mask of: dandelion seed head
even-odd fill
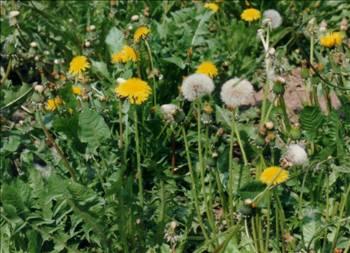
[[[241,80],[238,78],[233,78],[224,83],[221,90],[220,97],[221,95],[221,100],[224,102],[227,107],[231,108],[235,108],[240,106],[241,105],[246,105],[250,103],[250,102],[253,98],[253,94],[254,90],[252,85],[249,81],[245,80],[246,79]]]
[[[282,18],[280,14],[277,10],[271,9],[270,9],[263,12],[263,16],[264,20],[269,20],[272,29],[275,29],[281,26],[282,22]]]
[[[302,165],[308,161],[307,153],[306,152],[304,148],[297,144],[292,144],[288,146],[287,151],[284,156],[285,159],[292,165]]]
[[[189,76],[184,79],[182,83],[181,89],[182,93],[186,100],[191,101],[193,101],[205,95],[207,95],[211,94],[214,89],[214,83],[212,79],[208,76],[204,74],[202,74],[196,73]]]

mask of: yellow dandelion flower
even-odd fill
[[[332,48],[332,47],[341,45],[343,40],[343,34],[339,32],[330,32],[332,33],[328,33],[320,38],[320,44],[325,47]]]
[[[125,63],[129,61],[136,62],[138,58],[136,52],[132,47],[125,45],[122,49],[121,51],[117,52],[112,55],[112,63]]]
[[[72,93],[76,95],[81,96],[83,94],[83,90],[80,86],[76,85],[75,85],[73,86],[72,87]]]
[[[63,102],[61,98],[59,97],[54,97],[56,98],[48,99],[46,104],[45,109],[49,111],[55,111],[62,103],[63,105]]]
[[[265,169],[260,176],[260,181],[268,185],[276,185],[284,182],[288,179],[289,175],[288,171],[276,166],[272,166]]]
[[[82,74],[82,72],[83,72],[90,67],[90,65],[86,57],[84,56],[76,56],[71,60],[70,64],[69,73],[73,74],[74,75]]]
[[[250,22],[258,20],[261,18],[261,12],[258,10],[254,8],[248,8],[250,9],[245,9],[241,14],[241,19],[245,21]]]
[[[206,3],[204,6],[204,8],[209,9],[214,12],[217,12],[219,10],[219,6],[215,3]]]
[[[215,65],[210,61],[204,61],[204,62],[200,64],[197,68],[196,73],[205,74],[212,78],[218,75],[218,71]]]
[[[151,88],[146,82],[138,78],[131,78],[118,85],[115,89],[116,94],[120,97],[124,98],[128,98],[129,102],[132,104],[141,104],[147,100],[151,93],[152,93]]]
[[[140,27],[135,31],[134,36],[134,42],[137,43],[142,39],[145,39],[150,32],[150,29],[149,28],[145,26],[142,26]]]

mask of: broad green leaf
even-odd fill
[[[92,66],[92,71],[96,72],[96,73],[101,75],[107,79],[111,78],[110,77],[107,66],[108,65],[104,62],[95,61],[91,60]]]
[[[94,111],[89,109],[86,109],[80,113],[79,118],[79,127],[78,134],[81,142],[87,143],[89,147],[96,149],[101,143],[109,138],[111,134],[110,130],[101,115]]]
[[[176,65],[181,69],[184,69],[186,66],[185,62],[179,57],[175,56],[170,57],[162,59],[164,60],[164,61],[172,63]]]
[[[124,42],[124,35],[120,30],[115,27],[114,27],[110,29],[105,41],[109,48],[109,50],[111,54],[121,50],[122,47]]]

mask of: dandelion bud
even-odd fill
[[[251,205],[253,202],[253,200],[249,198],[247,199],[245,199],[244,202],[245,205]]]
[[[283,94],[285,90],[284,87],[284,86],[286,82],[286,81],[283,77],[277,76],[279,77],[276,77],[274,81],[275,81],[273,88],[274,93],[277,94]]]
[[[177,222],[176,221],[172,221],[170,224],[171,229],[175,230],[177,226]]]
[[[10,11],[9,14],[9,18],[14,18],[20,14],[20,12],[16,10],[12,11]]]
[[[35,85],[34,88],[35,91],[41,94],[43,92],[44,88],[44,86],[42,85]]]
[[[39,45],[35,42],[31,42],[30,45],[30,47],[35,48]]]
[[[319,31],[323,33],[324,32],[326,32],[327,28],[327,23],[324,19],[320,24]]]
[[[174,121],[174,117],[177,112],[179,109],[177,105],[171,104],[165,104],[160,107],[162,114],[164,118],[167,122],[170,122]]]
[[[292,140],[296,140],[300,139],[301,136],[301,132],[299,127],[297,126],[293,126],[290,131],[289,134],[289,135]]]
[[[134,15],[131,17],[131,21],[135,21],[134,22],[139,20],[139,15]]]
[[[89,26],[88,26],[86,30],[89,32],[95,31],[96,27],[95,25],[91,25]]]
[[[10,26],[13,26],[17,24],[17,20],[16,17],[21,13],[18,11],[10,11],[9,14],[9,22]]]
[[[85,47],[87,47],[87,48],[91,46],[90,40],[89,42],[88,40],[84,42],[86,43],[85,44],[84,43]]]
[[[270,130],[273,129],[274,125],[273,122],[269,121],[265,123],[265,127]]]
[[[213,111],[213,109],[211,105],[207,103],[206,103],[203,109],[204,112],[208,114],[211,114]]]
[[[123,78],[117,78],[117,83],[120,84],[125,82],[126,80]]]
[[[340,30],[342,31],[346,31],[348,28],[348,20],[345,18],[343,18],[340,24]]]
[[[271,47],[271,49],[270,47],[268,51],[269,55],[273,56],[274,54],[275,56],[275,48]]]

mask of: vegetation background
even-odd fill
[[[350,46],[347,22],[350,16],[350,3],[345,0],[310,1],[292,0],[269,1],[265,0],[216,1],[217,12],[201,1],[117,1],[12,1],[0,1],[1,49],[1,80],[0,103],[1,143],[0,147],[1,187],[1,253],[18,252],[233,252],[241,253],[260,252],[350,252]],[[216,64],[218,72],[213,93],[194,102],[186,101],[180,91],[183,79],[196,71],[197,66],[207,59]],[[220,90],[223,83],[233,77],[245,78],[252,83],[255,93],[255,104],[232,111],[220,100]],[[262,183],[259,177],[268,166],[283,166],[284,151],[294,142],[303,146],[308,156],[308,162],[288,167],[289,176],[286,182],[271,185]],[[120,79],[140,78],[150,85],[152,93],[145,103],[135,105],[115,95],[115,88]],[[260,18],[252,23],[241,19],[241,14],[247,8],[255,8],[262,13],[269,9],[276,9],[283,18],[282,26],[272,30]],[[269,90],[270,81],[266,53],[258,29],[273,48],[271,67],[286,82],[280,90]],[[137,62],[111,63],[113,53],[119,52],[126,43],[138,53]],[[71,59],[81,54],[88,59],[89,65],[82,75],[74,76],[69,71]],[[326,31],[342,32],[341,44],[335,47],[326,47],[320,44],[320,39]],[[160,105],[174,103],[178,108],[170,121],[165,117]],[[139,42],[134,42],[134,31],[141,26],[147,26],[151,32]],[[261,95],[262,88],[273,97]],[[71,92],[76,85],[79,91]]]

